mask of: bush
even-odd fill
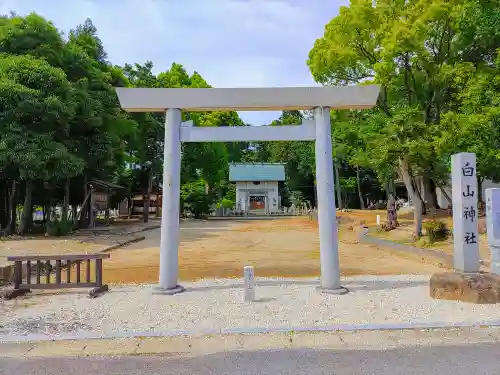
[[[206,193],[205,188],[205,182],[202,180],[196,180],[198,181],[189,182],[181,186],[181,199],[182,207],[193,215],[196,219],[207,217],[212,211],[212,206],[215,201],[213,194]]]
[[[68,234],[72,232],[73,226],[73,225],[72,221],[68,220],[56,220],[58,219],[48,222],[47,227],[47,234],[50,236],[63,236]]]
[[[446,223],[442,221],[436,220],[431,221],[423,222],[423,226],[429,239],[429,243],[433,243],[437,241],[442,241],[447,239],[449,232],[449,230]]]
[[[397,222],[392,224],[388,221],[385,222],[380,224],[380,225],[377,229],[378,232],[386,232],[391,231],[395,229],[399,226],[399,223]]]
[[[384,232],[393,231],[391,230],[397,229],[387,221],[385,222],[380,224],[379,228],[377,228],[377,231]]]
[[[234,206],[234,202],[228,199],[224,198],[222,200],[218,202],[217,207],[218,208],[233,208]]]

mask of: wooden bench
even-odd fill
[[[92,288],[89,292],[90,297],[96,297],[109,290],[108,285],[104,284],[102,278],[103,271],[102,264],[102,260],[110,257],[110,253],[104,254],[99,254],[72,255],[22,256],[11,256],[7,257],[8,261],[14,262],[14,288],[5,292],[4,299],[11,299],[29,292],[33,289],[58,289],[81,288]],[[71,281],[71,269],[74,264],[76,271],[76,280]],[[92,278],[91,271],[91,261],[95,261],[95,274]],[[62,268],[66,268],[66,281],[62,282],[61,278],[62,274]],[[51,279],[51,273],[55,268],[55,283]],[[84,267],[84,279],[81,278],[82,264]],[[23,278],[23,264],[25,261],[25,278]],[[34,275],[36,282],[31,282]],[[45,282],[41,282],[44,275]],[[51,263],[55,260],[55,266]]]

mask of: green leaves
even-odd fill
[[[37,179],[48,180],[52,178],[60,178],[71,177],[79,174],[83,167],[83,161],[69,153],[63,142],[68,130],[68,121],[73,116],[72,88],[65,75],[61,69],[50,66],[48,62],[28,55],[22,56],[5,54],[0,54],[0,95],[1,99],[0,114],[0,128],[2,136],[0,145],[0,160],[5,168],[14,168],[22,179]]]
[[[215,203],[215,199],[214,195],[207,192],[206,182],[202,179],[198,180],[186,183],[181,186],[181,202],[185,210],[187,210],[191,212],[195,218],[200,218],[208,214],[212,211],[211,206]]]
[[[446,179],[448,159],[452,153],[462,151],[478,152],[478,168],[484,177],[497,179],[498,120],[499,88],[495,60],[500,43],[500,13],[497,2],[469,0],[423,0],[411,1],[377,0],[376,8],[367,0],[351,0],[350,6],[342,8],[339,14],[326,26],[324,36],[316,41],[309,55],[308,65],[315,79],[322,84],[363,84],[367,78],[383,85],[378,108],[353,115],[338,115],[333,126],[335,143],[333,153],[338,156],[376,170],[381,181],[392,177],[400,159],[407,160],[414,175],[427,174],[440,182]],[[358,136],[348,130],[352,127],[359,129]]]
[[[22,17],[14,15],[9,17],[0,17],[0,53],[6,53],[14,55],[30,55],[36,58],[45,60],[53,66],[59,67],[61,64],[61,55],[64,44],[61,35],[54,25],[35,13],[32,13],[25,17]]]

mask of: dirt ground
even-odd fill
[[[104,246],[103,243],[91,243],[75,238],[69,238],[59,239],[38,237],[20,240],[8,240],[0,241],[0,267],[11,264],[6,259],[7,256],[18,255],[33,255],[37,254],[50,255],[57,255],[64,251],[64,254],[84,254],[97,252]]]
[[[320,276],[318,225],[305,217],[241,221],[235,220],[210,220],[203,222],[189,222],[181,224],[181,242],[179,254],[180,280],[193,280],[212,277],[241,277],[244,265],[253,265],[257,276],[294,277]],[[373,275],[433,273],[444,267],[439,260],[432,257],[422,258],[416,255],[374,245],[359,243],[360,222],[375,224],[376,211],[356,211],[337,214],[342,217],[339,229],[340,264],[342,275]],[[145,232],[146,240],[112,252],[109,260],[105,261],[104,280],[109,283],[156,283],[158,278],[160,229]]]
[[[63,237],[46,237],[42,235],[37,235],[25,237],[16,236],[12,238],[0,238],[0,267],[11,264],[6,259],[7,256],[18,255],[51,255],[70,254],[87,254],[100,252],[104,248],[132,238],[139,235],[133,233],[129,233],[146,227],[159,224],[159,220],[151,220],[149,224],[145,224],[136,220],[127,221],[123,220],[107,228],[98,228],[94,230],[82,230],[70,235]]]

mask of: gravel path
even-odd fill
[[[47,335],[92,333],[106,335],[143,332],[153,332],[179,330],[189,330],[195,333],[232,328],[280,327],[284,328],[305,327],[322,327],[342,324],[439,323],[472,323],[500,321],[500,310],[497,305],[476,305],[450,301],[432,300],[428,295],[428,276],[395,276],[373,277],[364,276],[347,278],[342,282],[352,293],[340,296],[320,294],[316,290],[317,280],[285,280],[257,278],[256,297],[261,300],[251,303],[243,303],[242,280],[232,279],[203,280],[185,285],[189,291],[173,296],[155,295],[153,285],[125,286],[111,286],[110,292],[96,299],[88,299],[86,291],[77,291],[58,294],[33,294],[15,301],[0,302],[0,340],[17,335],[26,335],[34,333]]]

